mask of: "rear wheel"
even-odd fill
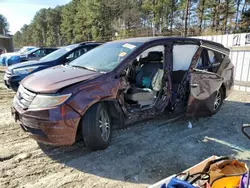
[[[213,114],[216,114],[220,109],[222,105],[224,98],[224,93],[222,88],[221,87],[217,93],[216,97],[214,101],[213,112]]]
[[[111,125],[111,117],[108,110],[104,103],[98,103],[91,107],[90,108],[86,113],[83,118],[81,123],[83,135],[83,138],[85,142],[87,147],[92,150],[99,150],[106,149],[108,146],[111,139],[111,132],[112,134]]]

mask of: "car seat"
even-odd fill
[[[138,72],[135,79],[135,87],[130,88],[124,98],[133,101],[147,101],[151,103],[152,103],[152,99],[154,99],[156,95],[157,92],[152,89],[152,81],[154,77],[158,70],[163,68],[163,64],[162,62],[163,56],[163,52],[153,51],[148,53],[148,57],[147,55],[146,61],[143,61],[143,65]]]

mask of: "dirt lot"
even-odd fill
[[[116,130],[113,135],[111,146],[107,149],[103,151],[91,152],[83,147],[83,143],[80,142],[71,147],[62,148],[50,147],[44,147],[40,148],[36,142],[30,138],[21,129],[13,120],[10,114],[10,107],[14,93],[6,90],[3,84],[3,74],[0,72],[0,112],[0,187],[83,187],[145,187],[158,181],[165,177],[183,170],[191,166],[212,155],[224,155],[233,156],[247,162],[250,166],[250,141],[242,135],[240,128],[243,123],[250,123],[250,94],[239,92],[234,92],[225,102],[222,108],[218,114],[210,118],[205,118],[197,120],[192,120],[193,128],[188,130],[188,121],[184,119],[169,123],[167,117],[137,123],[122,130]]]

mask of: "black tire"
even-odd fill
[[[218,92],[214,101],[213,115],[214,114],[216,114],[220,109],[223,103],[224,97],[224,92],[222,88],[220,88]],[[218,97],[219,95],[220,96],[220,100],[219,103],[218,101]],[[216,105],[216,101],[217,103],[218,102],[218,104]],[[215,105],[216,107],[215,109]]]
[[[112,124],[111,117],[107,108],[104,103],[99,103],[94,105],[88,109],[81,122],[83,138],[85,142],[87,148],[88,148],[94,151],[98,150],[102,150],[107,148],[110,142],[112,134]],[[104,129],[108,132],[108,128],[104,128],[102,123],[101,117],[102,117],[101,113],[105,113],[106,110],[106,112],[105,117],[107,115],[109,119],[109,132],[108,137],[105,133]]]

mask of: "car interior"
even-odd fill
[[[125,92],[124,96],[124,100],[128,107],[128,109],[133,109],[137,108],[141,109],[145,107],[149,107],[153,106],[156,100],[159,95],[159,92],[162,88],[162,81],[164,73],[163,68],[163,57],[164,47],[157,46],[143,52],[140,56],[136,58],[126,70],[127,74],[127,78],[131,87]],[[197,45],[190,45],[187,44],[183,45],[175,45],[173,48],[173,69],[171,79],[172,77],[172,103],[174,103],[177,97],[178,89],[185,79],[194,54],[197,51],[198,47]]]
[[[149,51],[145,57],[141,56],[134,60],[129,68],[127,76],[130,86],[130,87],[125,94],[124,98],[126,103],[131,107],[136,108],[141,108],[146,107],[152,105],[155,101],[158,95],[161,88],[161,84],[163,75],[163,51]]]

